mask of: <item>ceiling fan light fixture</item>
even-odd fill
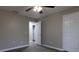
[[[42,9],[43,8],[39,6],[35,6],[33,10],[33,11],[38,12],[40,12]]]
[[[42,7],[39,7],[37,11],[40,12],[42,9]]]
[[[36,12],[38,9],[38,7],[36,6],[33,8],[34,9],[32,10]]]

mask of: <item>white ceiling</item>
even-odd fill
[[[43,7],[43,14],[41,14],[37,13],[32,10],[31,10],[28,12],[24,11],[30,7],[32,6],[0,6],[0,7],[1,10],[5,10],[13,12],[14,11],[18,12],[19,15],[28,16],[29,17],[36,18],[40,18],[54,13],[57,12],[65,10],[71,8],[71,6],[57,6],[54,8],[49,8]]]

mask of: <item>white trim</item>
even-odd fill
[[[59,48],[51,46],[45,44],[41,44],[41,45],[49,48],[54,49],[61,51],[66,51],[66,50]]]
[[[30,45],[21,45],[23,46],[19,46],[10,48],[0,50],[0,52],[3,52],[11,50],[17,49],[25,47],[28,47]]]

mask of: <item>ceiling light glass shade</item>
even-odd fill
[[[38,8],[38,6],[35,6],[33,10],[34,11],[36,12]]]
[[[41,8],[43,7],[35,6],[33,10],[33,11],[38,12],[39,12],[43,9]]]
[[[38,7],[37,13],[38,11],[39,13],[42,9],[42,7]]]

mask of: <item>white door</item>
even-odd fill
[[[36,42],[35,40],[36,43],[41,45],[41,21],[37,22],[36,21],[35,33],[35,38]]]

